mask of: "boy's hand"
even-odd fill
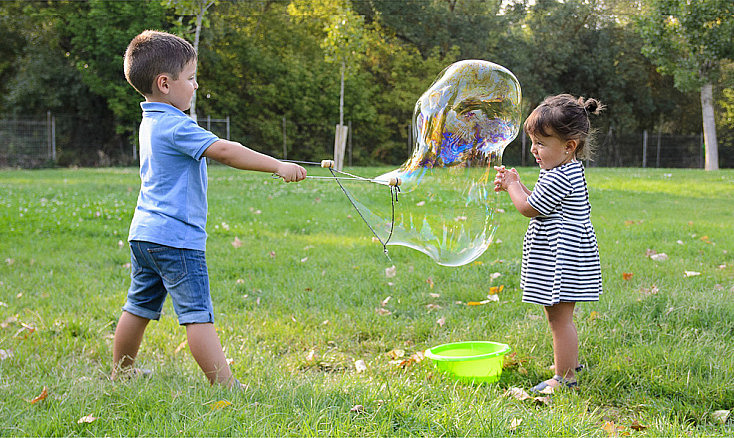
[[[307,173],[306,169],[299,165],[294,163],[283,162],[279,162],[278,167],[275,173],[280,177],[282,177],[285,182],[289,182],[300,181],[306,178]]]

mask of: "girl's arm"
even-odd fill
[[[516,209],[524,216],[532,218],[541,214],[529,204],[527,200],[532,191],[527,188],[520,180],[519,173],[513,168],[508,170],[503,166],[499,167],[495,167],[497,174],[495,178],[495,191],[506,191],[510,197]]]
[[[248,170],[274,173],[283,178],[286,182],[299,181],[303,180],[306,176],[306,170],[302,167],[294,163],[286,163],[269,156],[250,149],[236,142],[220,139],[209,146],[202,155],[217,161],[228,166],[243,170]]]

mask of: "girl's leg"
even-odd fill
[[[137,316],[125,311],[123,311],[116,328],[113,343],[113,368],[111,377],[113,381],[119,374],[123,374],[132,369],[136,357],[143,337],[144,332],[150,320]]]
[[[234,379],[221,346],[220,341],[213,323],[195,323],[186,325],[188,343],[192,354],[197,363],[205,374],[211,384],[218,383],[228,387],[235,386],[238,382]]]
[[[571,379],[575,378],[575,369],[578,365],[578,337],[576,328],[573,319],[573,315],[575,303],[571,302],[564,302],[551,306],[546,306],[545,311],[551,330],[553,341],[555,373],[560,376],[566,379]],[[552,386],[556,386],[559,383],[551,378],[547,383]]]

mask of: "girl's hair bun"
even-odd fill
[[[579,97],[578,102],[585,109],[587,113],[596,115],[600,113],[605,107],[601,102],[593,98],[584,99],[583,97]]]

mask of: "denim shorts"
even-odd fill
[[[213,323],[213,307],[211,299],[205,252],[196,250],[175,248],[143,241],[131,241],[131,284],[123,310],[140,317],[155,320],[159,319],[166,296],[170,294],[173,306],[181,325],[196,323]]]

